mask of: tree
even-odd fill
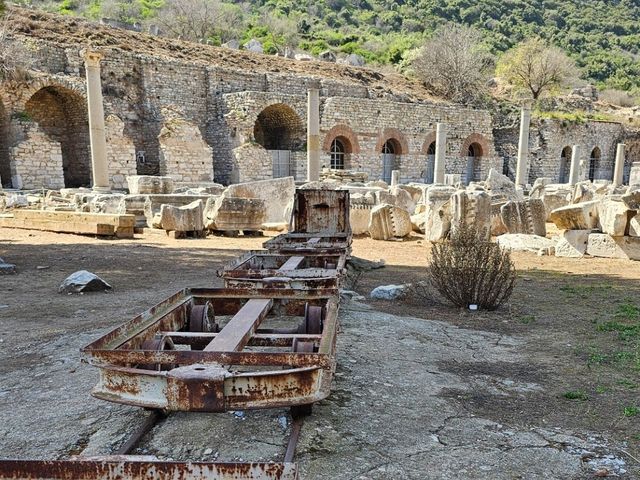
[[[483,44],[480,32],[470,27],[449,23],[435,31],[431,39],[425,43],[423,47],[414,54],[411,64],[416,76],[422,80],[428,88],[436,94],[453,101],[468,102],[476,100],[483,94],[489,68],[493,65],[493,58]]]
[[[530,93],[535,101],[545,93],[550,92],[569,85],[571,81],[579,77],[579,72],[575,64],[560,48],[549,45],[540,38],[532,38],[518,45],[504,54],[499,60],[496,71],[497,75],[519,90]]]

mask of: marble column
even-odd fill
[[[531,103],[525,102],[522,107],[521,113],[520,130],[517,165],[516,170],[515,182],[517,187],[524,187],[527,183],[529,156],[529,137],[531,114]]]
[[[619,186],[623,185],[623,181],[625,158],[625,149],[626,145],[620,142],[617,146],[613,179],[613,186]]]
[[[320,118],[320,113],[319,88],[314,86],[308,89],[307,120],[307,181],[318,181],[320,178],[320,133],[319,128]]]
[[[569,185],[575,185],[579,181],[580,171],[580,145],[574,145],[572,150],[571,163],[569,178]]]
[[[443,123],[437,123],[436,132],[436,141],[434,167],[434,184],[445,184],[445,165],[446,143],[446,125]]]

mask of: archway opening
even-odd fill
[[[559,183],[568,183],[569,179],[570,169],[570,164],[572,153],[572,148],[569,146],[562,148],[560,160],[559,179],[558,177]]]
[[[401,155],[402,151],[400,142],[396,138],[391,138],[386,140],[382,147],[382,180],[389,184],[391,183],[392,171],[398,169],[399,159],[399,155]]]
[[[429,144],[427,151],[427,160],[424,178],[425,178],[425,183],[429,184],[433,183],[434,179],[435,158],[436,146],[436,142],[434,141]]]
[[[473,181],[477,181],[480,177],[481,173],[481,160],[483,156],[483,148],[478,142],[474,142],[469,145],[467,152],[467,163],[465,179],[465,184],[468,184]]]
[[[601,177],[601,151],[599,147],[595,147],[592,151],[590,157],[588,177],[591,182]]]
[[[0,99],[0,171],[1,187],[11,187],[12,185],[9,153],[10,149],[9,128],[9,124],[8,113],[4,106],[3,102]]]
[[[258,116],[254,126],[254,140],[271,153],[273,164],[272,171],[274,179],[292,175],[293,170],[291,156],[291,152],[303,150],[306,134],[303,122],[294,110],[287,105],[281,103],[267,106]]]
[[[91,183],[91,170],[89,128],[88,124],[86,103],[80,95],[64,87],[48,86],[37,91],[26,103],[25,112],[30,119],[36,122],[41,129],[52,139],[60,143],[62,154],[65,187],[88,187]]]
[[[330,147],[330,169],[349,169],[351,163],[350,161],[353,148],[349,139],[343,136],[337,136],[332,140]]]

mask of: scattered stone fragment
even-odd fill
[[[199,232],[204,230],[203,215],[203,203],[201,199],[181,207],[175,207],[171,205],[162,205],[160,213],[160,227],[166,231],[187,232]]]
[[[640,238],[636,237],[613,237],[607,234],[593,233],[589,235],[587,250],[587,254],[597,257],[614,258],[640,260]]]
[[[371,217],[369,225],[369,232],[373,240],[388,240],[394,237],[402,238],[410,234],[412,230],[412,225],[410,215],[406,210],[387,204],[375,206],[371,211]]]
[[[16,269],[16,265],[2,262],[0,258],[0,274],[3,275],[15,274],[17,273]]]
[[[508,233],[521,233],[542,236],[546,236],[546,212],[543,201],[539,199],[529,199],[522,201],[510,201],[501,207],[500,212],[502,221],[506,228]]]
[[[405,294],[406,286],[404,285],[388,285],[376,287],[370,294],[370,297],[374,299],[387,300],[393,300],[401,297]]]
[[[633,210],[640,210],[640,189],[637,189],[625,194],[621,198],[622,202],[626,205],[628,209]]]
[[[637,213],[636,215],[632,217],[629,223],[629,235],[633,237],[640,237],[640,213]]]
[[[110,285],[98,276],[86,270],[82,270],[74,273],[65,279],[59,287],[59,293],[71,293],[92,292],[103,291],[113,289]]]
[[[134,195],[147,194],[169,194],[173,193],[174,187],[174,182],[172,178],[167,176],[131,175],[133,176],[127,176],[127,182],[130,194]]]
[[[542,249],[555,247],[555,241],[537,235],[517,234],[506,234],[499,236],[496,240],[496,242],[501,248],[516,251],[528,251],[536,253]]]
[[[622,202],[605,199],[598,206],[598,213],[600,228],[602,232],[614,236],[624,236],[626,232],[630,220],[629,215],[630,211],[626,205]]]
[[[451,201],[451,225],[453,229],[464,222],[468,225],[476,228],[480,236],[489,239],[491,232],[491,200],[489,195],[483,190],[460,190],[453,195]]]
[[[588,241],[589,235],[594,232],[591,230],[568,230],[564,232],[562,237],[557,244],[555,250],[555,256],[559,257],[574,258],[578,258],[583,257],[587,250]]]
[[[550,219],[559,229],[566,230],[584,230],[597,228],[598,224],[598,201],[589,201],[570,205],[553,210],[550,215]]]

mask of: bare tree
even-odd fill
[[[499,60],[496,71],[497,76],[505,80],[519,90],[529,92],[535,101],[543,94],[566,86],[579,77],[579,71],[574,63],[560,48],[549,45],[540,38],[532,38],[518,45],[504,54]]]
[[[424,81],[425,85],[436,94],[453,101],[464,102],[473,101],[484,93],[489,69],[493,64],[493,58],[483,44],[481,33],[470,27],[450,23],[436,30],[430,40],[426,42],[424,46],[416,52],[411,62],[412,67],[417,77]]]
[[[180,38],[185,40],[200,41],[216,36],[220,36],[221,40],[226,41],[237,36],[244,20],[242,9],[234,5],[226,4],[219,0],[169,0],[160,11],[156,21],[163,32],[172,37]]]

